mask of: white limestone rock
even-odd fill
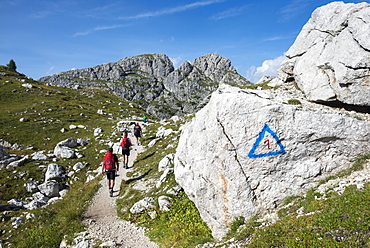
[[[262,98],[270,94],[255,94],[257,92],[228,87],[223,85],[217,92],[213,93],[209,103],[195,115],[192,121],[183,127],[175,157],[175,177],[177,182],[195,204],[204,220],[211,229],[214,237],[218,239],[224,236],[235,217],[243,216],[247,219],[257,214],[262,214],[276,208],[285,197],[297,194],[315,185],[322,179],[351,166],[355,158],[368,152],[368,145],[370,141],[370,123],[343,115],[316,110],[308,111],[294,105],[283,104],[275,98]],[[266,124],[269,129],[262,131]]]
[[[25,156],[18,160],[16,160],[10,163],[5,167],[7,168],[12,168],[22,166],[28,162],[29,160],[28,155]]]
[[[38,188],[42,194],[50,198],[53,197],[60,197],[59,192],[62,188],[62,184],[54,180],[49,180],[45,182],[44,183],[39,185]]]
[[[159,188],[163,182],[165,182],[168,176],[169,175],[174,173],[174,169],[172,168],[166,168],[160,177],[156,184],[156,187]]]
[[[73,169],[74,171],[78,171],[86,167],[87,163],[77,162],[73,167]]]
[[[145,198],[137,202],[130,208],[130,212],[133,214],[137,214],[142,212],[148,209],[154,209],[156,208],[154,204],[153,206],[153,202],[155,201],[155,198],[153,197],[145,197]]]
[[[279,71],[279,77],[282,81],[295,80],[298,86],[306,95],[308,100],[325,102],[338,101],[347,104],[365,106],[370,106],[370,33],[368,32],[370,20],[370,4],[365,2],[357,4],[350,3],[346,4],[342,2],[333,2],[315,10],[310,19],[305,25],[294,43],[286,53],[287,60],[282,63],[282,67]]]
[[[173,165],[174,155],[176,155],[172,153],[167,155],[159,162],[158,167],[158,171],[161,172],[170,167]]]
[[[98,136],[99,134],[103,132],[102,128],[98,127],[99,128],[95,128],[94,131],[94,136]]]
[[[165,196],[159,196],[158,199],[159,210],[162,211],[170,211],[171,203],[170,203],[172,199],[171,197]]]
[[[59,181],[64,178],[65,174],[64,175],[64,170],[62,167],[55,163],[52,163],[48,165],[47,170],[45,174],[45,182],[46,182],[50,180],[55,180]]]
[[[35,160],[44,160],[48,159],[48,156],[44,154],[44,151],[38,151],[40,152],[36,152],[32,154],[32,159]]]
[[[28,182],[23,185],[25,186],[27,191],[29,192],[34,193],[38,191],[38,187],[39,183],[37,182]]]
[[[72,158],[76,158],[77,156],[75,150],[72,149],[68,147],[57,144],[55,148],[54,149],[54,153],[55,157],[60,158],[65,158],[69,159]]]

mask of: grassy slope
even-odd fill
[[[80,162],[89,163],[86,168],[76,174],[79,179],[70,186],[70,191],[64,199],[48,207],[29,211],[18,211],[10,213],[4,212],[0,205],[0,215],[3,220],[0,224],[0,229],[5,231],[0,234],[0,240],[13,243],[15,247],[58,247],[64,235],[71,235],[84,229],[80,222],[80,217],[91,197],[97,189],[98,179],[86,184],[86,171],[95,169],[100,166],[101,157],[100,150],[108,148],[103,144],[94,138],[93,132],[95,128],[99,127],[103,128],[102,140],[112,134],[112,128],[117,122],[116,118],[124,118],[134,116],[142,116],[144,111],[130,107],[128,103],[119,99],[110,92],[97,90],[76,90],[59,87],[51,87],[39,82],[28,79],[23,75],[7,71],[5,67],[0,66],[0,138],[11,143],[16,143],[33,149],[13,150],[6,150],[10,154],[26,155],[39,151],[51,152],[58,142],[71,137],[75,139],[80,138],[88,140],[88,145],[79,149],[85,157],[78,159],[57,159],[56,163],[68,171],[75,163]],[[54,161],[50,159],[46,161],[31,161],[21,167],[0,170],[0,200],[2,205],[8,205],[7,201],[11,199],[24,200],[31,195],[23,185],[30,181],[43,181],[45,172],[42,167]],[[37,216],[19,228],[10,232],[12,222],[11,217],[24,216],[29,212]],[[84,125],[86,129],[79,128],[63,133],[59,130],[63,128],[69,129],[70,124],[79,125]],[[24,80],[34,86],[30,89],[22,86]],[[103,109],[108,115],[97,114],[98,109]],[[19,122],[20,118],[27,118],[28,122]]]
[[[0,233],[0,240],[13,242],[13,247],[57,247],[65,234],[71,237],[84,228],[80,222],[80,217],[91,197],[97,189],[98,179],[86,184],[85,171],[98,167],[101,157],[98,151],[107,147],[93,138],[93,128],[102,127],[107,137],[116,123],[111,117],[123,118],[135,115],[141,116],[144,112],[132,108],[109,92],[94,90],[77,90],[45,86],[45,84],[28,80],[35,88],[27,90],[18,79],[26,77],[6,71],[0,65],[0,138],[9,142],[34,147],[34,150],[8,151],[21,155],[30,154],[37,150],[53,150],[56,143],[67,138],[90,138],[89,145],[82,152],[85,156],[81,159],[65,160],[61,159],[56,162],[66,168],[80,161],[89,163],[89,167],[81,171],[79,175],[80,179],[71,186],[69,193],[64,199],[48,207],[29,211],[5,213],[0,209],[2,220],[0,227],[6,233]],[[280,213],[281,219],[275,224],[262,228],[256,220],[246,222],[241,218],[236,219],[227,238],[234,238],[242,241],[252,238],[251,247],[369,247],[369,222],[369,185],[362,191],[350,187],[342,197],[331,193],[327,200],[315,200],[316,193],[312,190],[304,197],[295,197]],[[160,212],[154,220],[150,219],[146,213],[133,216],[128,210],[132,204],[146,196],[166,195],[167,190],[175,185],[173,174],[160,189],[154,188],[148,192],[140,192],[134,189],[135,179],[121,186],[122,198],[118,202],[118,213],[122,218],[131,220],[148,228],[148,235],[163,247],[193,247],[197,244],[212,240],[209,230],[201,219],[194,206],[183,193],[173,199],[171,212]],[[30,195],[23,186],[26,181],[35,180],[43,181],[44,172],[39,166],[50,162],[31,161],[24,166],[13,169],[0,169],[0,199],[6,206],[6,201],[13,198],[21,200]],[[161,174],[157,170],[158,163],[165,155],[175,152],[179,134],[174,134],[159,141],[155,147],[149,148],[139,156],[135,164],[135,171],[129,176],[136,177],[143,176],[145,182],[154,184]],[[36,217],[10,233],[11,225],[10,217],[24,215],[29,212],[34,213]],[[148,127],[142,142],[146,145],[155,138],[156,130],[162,125],[154,124]],[[64,133],[59,132],[61,128],[68,128],[70,124],[84,124],[87,129],[78,129]],[[296,210],[303,207],[305,212],[318,212],[311,215],[296,218]],[[164,126],[177,130],[182,123],[169,122]],[[96,113],[98,108],[113,115],[100,115]],[[20,122],[19,118],[27,118],[30,122]],[[16,177],[21,172],[27,172],[22,178]],[[362,163],[369,157],[364,157]],[[117,102],[122,102],[121,107]],[[89,117],[83,117],[82,113]]]

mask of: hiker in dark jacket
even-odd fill
[[[136,123],[134,127],[134,136],[136,137],[137,145],[140,145],[139,141],[139,137],[140,138],[142,134],[142,130],[139,124],[140,123]]]
[[[113,194],[113,190],[115,182],[115,177],[116,169],[118,172],[119,168],[118,163],[118,159],[116,155],[114,154],[113,153],[113,148],[110,147],[105,155],[101,164],[102,164],[102,174],[106,173],[107,177],[107,184],[109,189],[109,193],[112,198]]]

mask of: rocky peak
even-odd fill
[[[207,102],[211,93],[216,90],[220,83],[236,85],[245,85],[251,83],[238,74],[236,70],[231,66],[231,61],[216,54],[208,54],[194,60],[193,64],[187,61],[175,70],[171,61],[165,54],[147,54],[142,55],[124,58],[114,63],[108,63],[90,68],[63,72],[50,76],[41,78],[40,81],[44,81],[56,85],[79,88],[84,87],[96,88],[96,87],[108,89],[128,100],[136,102],[149,113],[161,118],[167,118],[173,115],[181,115],[193,113]]]
[[[162,54],[146,54],[142,55],[123,58],[116,63],[121,66],[127,73],[137,73],[137,71],[143,72],[153,76],[157,78],[163,79],[170,73],[174,70],[173,64],[170,59],[166,55]]]
[[[226,72],[230,71],[236,73],[236,72],[235,68],[231,66],[231,62],[229,59],[221,57],[220,55],[216,54],[207,54],[205,55],[195,59],[192,63],[194,67],[196,67],[201,71],[208,77],[217,82],[221,81]]]

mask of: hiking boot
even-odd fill
[[[111,189],[109,193],[111,198],[112,196],[113,198],[113,189]]]

